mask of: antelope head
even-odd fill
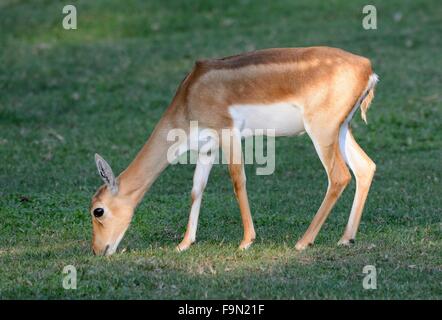
[[[92,198],[90,210],[92,221],[93,232],[92,243],[92,250],[95,255],[110,255],[115,252],[129,225],[135,208],[129,198],[119,194],[119,188],[118,181],[108,163],[99,155],[95,153],[95,160],[98,171],[105,184],[100,187]]]

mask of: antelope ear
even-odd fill
[[[118,187],[116,179],[110,166],[99,154],[95,154],[95,160],[98,171],[102,179],[105,183],[113,195],[116,195],[118,192]]]

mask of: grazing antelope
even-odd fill
[[[243,161],[233,161],[234,150],[241,150],[242,129],[274,129],[275,136],[289,136],[307,132],[311,139],[328,176],[328,188],[322,203],[305,234],[296,244],[296,250],[302,250],[312,244],[335,203],[351,179],[350,168],[356,179],[356,192],[347,226],[339,244],[346,245],[353,242],[359,225],[363,209],[375,170],[375,165],[356,142],[351,133],[349,123],[356,110],[360,107],[363,120],[366,121],[366,112],[374,96],[374,89],[377,79],[368,59],[335,48],[323,47],[287,48],[261,50],[220,59],[199,61],[181,83],[173,99],[148,140],[130,165],[116,178],[108,164],[99,155],[95,156],[97,168],[105,184],[100,187],[92,199],[91,209],[93,229],[93,247],[94,254],[113,254],[129,225],[136,207],[152,184],[169,163],[167,155],[173,143],[167,139],[168,131],[178,128],[189,132],[189,121],[198,121],[199,126],[218,132],[224,128],[237,129],[229,138],[217,141],[229,161],[229,170],[240,211],[245,233],[239,247],[246,250],[256,238],[247,195]],[[184,238],[177,248],[180,251],[188,249],[195,239],[201,200],[213,162],[198,159],[193,179],[192,200],[189,220]],[[185,141],[176,153],[177,157],[190,149],[191,141]]]

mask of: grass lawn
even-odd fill
[[[206,298],[385,299],[442,299],[442,187],[442,114],[442,6],[440,1],[370,1],[378,8],[378,30],[364,30],[361,26],[363,1],[253,1],[249,0],[215,1],[71,0],[78,12],[78,30],[65,31],[61,26],[63,1],[2,0],[0,9],[0,298],[84,299],[89,298],[158,299]],[[381,78],[366,126],[357,114],[353,121],[354,135],[378,166],[355,244],[347,249],[336,246],[347,222],[355,187],[354,179],[329,217],[313,247],[301,253],[295,252],[294,245],[307,228],[323,197],[327,186],[326,175],[307,135],[276,139],[276,172],[269,176],[255,176],[256,165],[247,165],[249,196],[257,234],[257,242],[246,252],[236,251],[243,234],[239,211],[225,164],[215,166],[204,196],[196,245],[180,255],[174,250],[185,230],[189,211],[193,165],[170,166],[159,178],[140,205],[118,253],[110,257],[94,257],[90,250],[91,224],[88,209],[90,198],[101,182],[96,170],[93,155],[98,151],[118,173],[127,166],[147,138],[170,101],[180,81],[191,68],[195,59],[224,56],[266,47],[293,47],[327,44],[372,58],[375,71]],[[77,291],[62,288],[63,267],[74,264],[78,271]],[[364,265],[374,265],[377,269],[377,290],[365,290],[362,286]]]

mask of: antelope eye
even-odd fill
[[[93,215],[98,218],[99,217],[101,217],[104,213],[104,209],[102,208],[97,208],[93,210]]]

